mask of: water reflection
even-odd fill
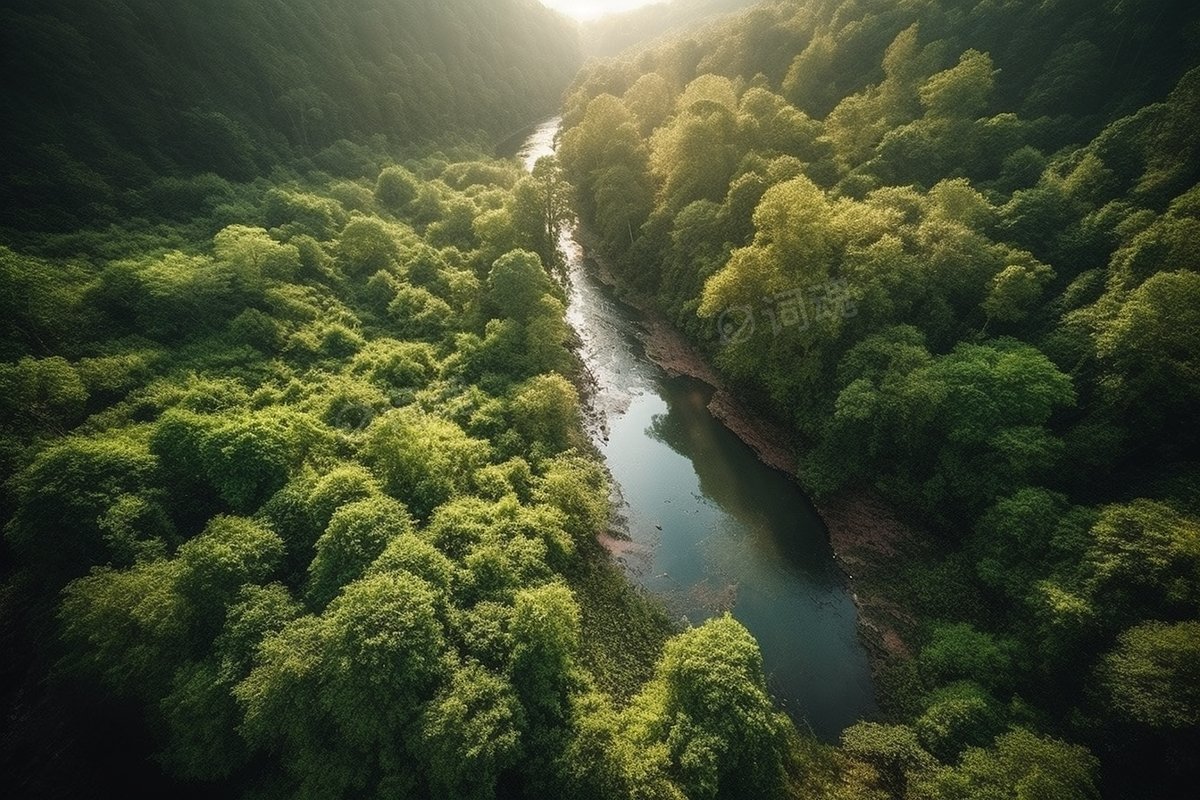
[[[647,360],[636,334],[640,328],[637,313],[620,302],[585,267],[586,253],[569,233],[562,242],[569,278],[568,321],[581,337],[583,360],[595,378],[593,437],[617,483],[621,517],[630,541],[616,549],[631,578],[660,597],[674,616],[693,624],[729,610],[758,638],[774,697],[798,721],[826,739],[835,739],[845,727],[875,710],[867,656],[856,636],[856,611],[833,559],[821,521],[792,479],[762,464],[749,449],[707,411],[712,389],[689,378],[670,378]],[[518,155],[528,167],[553,150],[557,120],[537,128]]]

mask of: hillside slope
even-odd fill
[[[65,0],[48,5],[34,0],[7,0],[0,11],[0,46],[3,80],[0,111],[6,122],[0,154],[0,226],[67,229],[79,223],[113,218],[127,203],[122,191],[140,187],[158,176],[211,172],[231,180],[248,180],[293,155],[321,156],[317,163],[336,171],[353,153],[341,140],[361,143],[376,136],[393,143],[445,137],[450,132],[504,134],[551,110],[579,61],[577,35],[565,19],[532,0],[197,0],[183,4],[148,0]]]
[[[753,5],[754,0],[674,0],[674,2],[658,2],[626,12],[600,17],[582,24],[584,54],[590,57],[609,57],[629,48],[644,44],[658,37],[693,27],[706,19]]]

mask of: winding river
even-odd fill
[[[569,282],[568,320],[582,342],[581,357],[594,378],[591,434],[614,479],[620,529],[629,535],[607,543],[633,581],[658,597],[676,619],[693,625],[728,610],[754,634],[760,645],[772,695],[797,723],[830,742],[846,727],[876,710],[867,654],[856,634],[856,612],[846,581],[835,563],[823,523],[792,478],[761,463],[750,449],[707,411],[712,388],[691,378],[673,378],[647,359],[638,336],[639,312],[618,300],[597,277],[576,237],[568,231],[561,240]],[[560,120],[549,120],[511,147],[529,170],[540,157],[553,154]]]

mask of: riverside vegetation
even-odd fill
[[[917,617],[915,658],[885,669],[882,696],[888,719],[854,726],[843,736],[843,753],[871,768],[850,778],[850,796],[933,798],[1026,797],[1159,797],[1195,783],[1200,710],[1196,691],[1200,648],[1200,536],[1195,410],[1200,399],[1200,178],[1198,16],[1183,3],[829,2],[765,3],[733,19],[582,71],[567,99],[560,160],[579,193],[579,209],[623,281],[649,297],[712,356],[737,393],[792,426],[801,449],[800,479],[818,498],[867,483],[893,502],[923,534],[884,584]]]
[[[566,23],[531,1],[176,3],[6,3],[5,140],[0,218],[3,588],[5,785],[29,796],[109,795],[139,787],[189,796],[305,797],[906,798],[1160,797],[1195,778],[1200,712],[1200,531],[1193,413],[1200,396],[1197,14],[1183,2],[775,2],[648,50],[585,68],[567,94],[561,166],[546,160],[531,174],[481,151],[553,105],[579,63]],[[836,748],[804,736],[771,704],[755,640],[729,616],[677,633],[604,562],[593,537],[610,515],[607,479],[582,435],[555,238],[569,218],[570,181],[579,213],[618,270],[709,352],[740,393],[796,429],[807,488],[819,495],[869,481],[927,532],[890,581],[919,619],[916,656],[884,673],[885,718],[853,725]],[[791,292],[810,299],[834,285],[855,311],[719,337],[717,319]]]

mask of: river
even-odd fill
[[[823,523],[792,478],[759,462],[754,452],[707,411],[712,388],[691,378],[673,378],[647,359],[639,338],[639,312],[618,300],[597,277],[574,233],[565,233],[560,244],[566,261],[569,299],[567,318],[582,343],[581,358],[595,380],[590,433],[614,480],[618,523],[629,541],[610,541],[610,548],[631,579],[658,597],[680,623],[695,624],[728,610],[759,640],[770,689],[778,704],[799,724],[827,741],[835,741],[843,729],[876,710],[868,656],[857,635],[857,614],[845,579],[834,560]],[[516,153],[528,170],[541,157],[553,154],[559,119],[544,122],[525,138]]]

